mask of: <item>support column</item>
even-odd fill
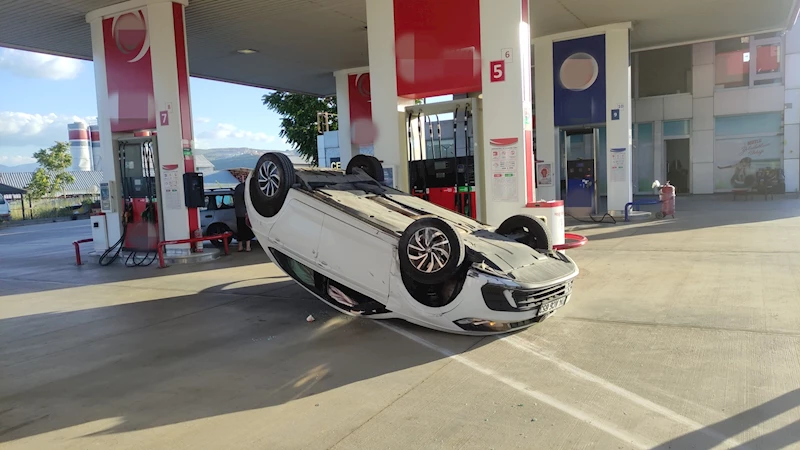
[[[552,185],[539,185],[538,197],[546,201],[560,198],[560,182],[566,172],[562,165],[559,132],[561,128],[595,126],[606,126],[606,174],[595,174],[599,178],[607,178],[608,211],[623,211],[625,203],[632,199],[633,187],[631,146],[632,142],[632,115],[629,33],[632,24],[627,22],[601,26],[541,37],[534,40],[535,50],[536,127],[537,159],[551,165],[555,174]]]
[[[368,31],[369,65],[370,73],[372,119],[375,127],[374,156],[383,162],[384,167],[394,167],[396,171],[394,175],[395,187],[408,192],[408,170],[407,166],[405,129],[403,121],[405,107],[414,104],[413,100],[398,98],[395,44],[394,0],[366,0]]]
[[[786,34],[785,41],[786,52],[785,65],[785,104],[786,108],[784,114],[784,169],[786,192],[800,192],[800,27],[795,26]]]
[[[607,132],[606,136],[607,168],[607,211],[621,214],[627,202],[632,201],[633,193],[632,161],[631,150],[632,138],[630,49],[629,42],[629,28],[606,30],[606,114]]]
[[[114,206],[112,210],[105,212],[107,221],[109,245],[119,241],[122,232],[120,186],[120,173],[117,152],[111,130],[111,122],[109,117],[108,90],[106,70],[102,19],[90,21],[93,56],[93,65],[95,78],[99,134],[101,155],[100,159],[101,165],[94,170],[101,170],[103,174],[103,181],[115,186],[111,194],[111,200]]]
[[[483,165],[487,171],[484,175],[485,220],[492,225],[499,226],[506,218],[519,213],[522,207],[535,201],[532,136],[531,72],[529,12],[527,0],[480,0],[480,26],[482,61],[483,125]]]
[[[536,158],[544,164],[550,164],[553,172],[552,183],[546,185],[540,184],[537,189],[538,199],[547,200],[556,200],[561,198],[559,182],[562,170],[556,129],[554,120],[554,102],[553,43],[552,39],[545,37],[536,39],[534,43],[535,49],[534,54],[535,78],[536,142]]]
[[[371,77],[368,66],[359,68],[347,69],[333,72],[336,80],[337,114],[339,129],[338,135],[341,163],[345,168],[351,157],[362,152],[362,148],[369,154],[374,152],[365,150],[374,148],[375,126],[372,114],[371,87]]]
[[[714,100],[715,78],[715,42],[709,42],[693,44],[692,53],[693,62],[692,69],[693,121],[691,125],[692,135],[690,155],[691,162],[692,194],[714,194],[714,157],[715,135]],[[655,172],[656,178],[665,181],[667,170],[663,167],[666,160],[662,152],[657,164],[661,170]],[[660,141],[663,146],[663,138],[659,137]]]
[[[120,184],[116,140],[125,137],[131,137],[135,131],[144,129],[157,131],[158,148],[156,174],[161,179],[173,172],[177,185],[171,188],[163,182],[158,197],[160,214],[159,219],[163,229],[162,240],[186,239],[200,226],[197,208],[186,208],[183,199],[183,173],[194,171],[193,142],[184,10],[188,0],[134,0],[95,10],[86,15],[86,19],[91,25],[98,105],[98,123],[100,130],[104,179],[116,182],[117,190],[121,189]],[[189,244],[170,246],[168,250],[184,253],[189,251]],[[109,239],[114,242],[119,233],[114,226],[109,226]],[[120,222],[118,211],[109,216],[109,223]]]
[[[351,128],[348,80],[349,71],[343,70],[334,72],[336,87],[338,134],[340,160],[342,167],[346,167],[349,161],[355,153],[351,139],[350,126]]]

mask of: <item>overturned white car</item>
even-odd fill
[[[398,318],[433,329],[462,334],[483,334],[502,333],[527,327],[546,318],[569,301],[578,268],[569,257],[553,250],[548,230],[539,219],[523,215],[510,217],[496,229],[382,184],[383,170],[379,161],[372,156],[358,155],[352,158],[345,172],[323,169],[295,169],[287,157],[279,153],[266,153],[260,158],[254,172],[247,179],[246,205],[253,231],[273,261],[292,278],[317,297],[342,313],[379,319]]]

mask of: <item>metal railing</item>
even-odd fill
[[[76,261],[76,265],[80,266],[81,264],[82,266],[82,261],[80,251],[80,244],[85,243],[93,242],[93,238],[87,238],[89,239],[85,239],[74,241],[73,244],[75,251]]]
[[[561,251],[565,250],[572,249],[583,246],[588,242],[588,238],[584,236],[570,233],[565,233],[565,244],[558,244],[553,246],[553,250]]]

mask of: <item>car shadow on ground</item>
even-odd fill
[[[0,275],[0,279],[6,286],[0,290],[0,297],[22,293],[31,293],[62,289],[68,284],[72,286],[86,286],[137,280],[143,280],[165,276],[211,271],[219,269],[242,267],[270,262],[269,257],[257,242],[253,242],[251,252],[238,252],[235,241],[231,246],[229,255],[221,254],[217,260],[193,264],[181,264],[171,265],[163,269],[159,267],[158,258],[154,252],[146,261],[154,261],[148,265],[128,267],[116,262],[107,266],[102,266],[95,262],[90,262],[85,249],[83,253],[83,265],[76,267],[74,253],[64,254],[57,257],[38,258],[33,253],[30,258],[16,260],[13,266],[4,267]]]
[[[682,449],[709,450],[716,448],[727,438],[736,436],[771,419],[800,406],[800,389],[796,389],[764,403],[701,429],[686,434],[657,446],[654,450]],[[742,444],[739,448],[766,450],[788,448],[794,444],[800,442],[800,421],[795,421],[783,427],[760,436]]]
[[[0,320],[0,330],[20,330],[24,337],[5,332],[0,343],[0,443],[8,442],[107,419],[116,419],[118,423],[96,434],[122,433],[285,404],[440,360],[442,356],[365,319],[344,317],[307,293],[293,281],[272,283],[281,296],[255,295],[222,285],[210,288],[198,294],[69,312],[60,312]],[[448,342],[464,350],[482,342],[480,338],[447,335]],[[300,405],[311,413],[317,408],[331,409],[337,406],[317,398]],[[310,324],[304,319],[309,312],[317,319]],[[358,385],[349,394],[358,395]],[[393,384],[391,377],[382,382]]]

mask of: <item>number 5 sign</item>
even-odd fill
[[[490,67],[490,82],[501,82],[505,81],[505,60],[498,60],[496,61],[492,61],[489,63]]]

